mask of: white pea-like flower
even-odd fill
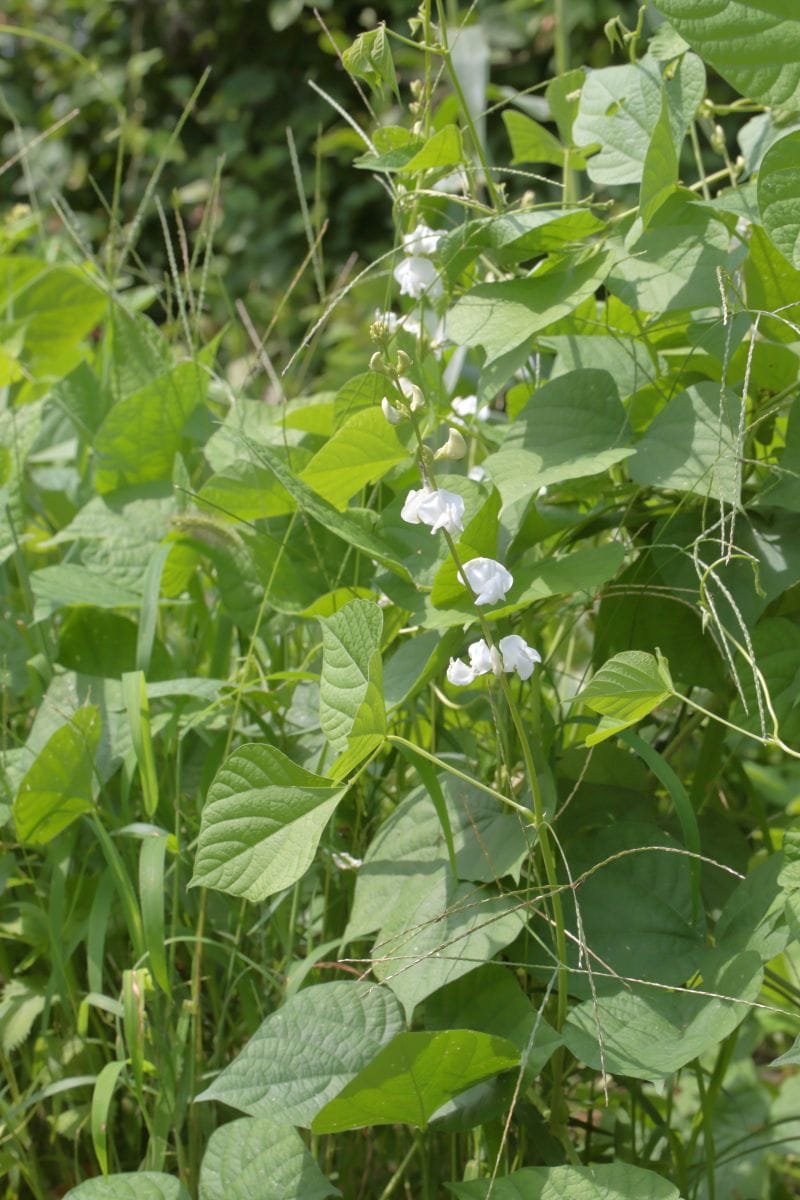
[[[410,491],[401,510],[401,518],[408,523],[429,525],[433,534],[442,528],[453,536],[463,531],[464,502],[463,498],[445,489],[425,488]]]
[[[467,453],[467,445],[461,433],[457,429],[450,427],[448,433],[448,439],[435,453],[434,458],[437,460],[458,460],[464,458]]]
[[[464,417],[475,416],[479,420],[483,421],[489,418],[491,410],[489,405],[478,406],[478,399],[476,395],[468,395],[464,396],[454,397],[451,402],[451,409],[460,417]]]
[[[395,268],[393,274],[399,286],[401,295],[406,295],[418,300],[424,293],[432,299],[441,294],[442,286],[438,278],[435,266],[429,259],[416,255],[403,258]]]
[[[476,676],[491,673],[499,676],[503,671],[503,664],[501,655],[495,646],[490,647],[484,639],[480,639],[468,646],[468,652],[471,667]]]
[[[509,673],[516,671],[522,681],[530,678],[534,671],[536,664],[542,661],[540,653],[528,645],[522,637],[512,634],[499,640],[499,649],[502,656],[504,670]]]
[[[449,682],[456,686],[467,686],[473,682],[475,678],[475,671],[469,667],[460,659],[451,658],[448,666],[446,675]]]
[[[487,472],[482,465],[475,465],[468,470],[468,478],[477,482],[483,482],[487,477]]]
[[[390,424],[395,425],[399,424],[403,418],[403,414],[395,407],[391,403],[388,398],[384,396],[381,402],[381,409],[385,418]]]
[[[413,413],[423,408],[425,403],[422,391],[418,386],[405,377],[401,377],[398,382],[403,395],[410,401],[409,407]]]
[[[408,255],[431,255],[435,253],[439,242],[443,236],[442,232],[433,230],[422,221],[414,230],[402,235],[402,241],[404,252]]]
[[[504,600],[507,592],[513,585],[513,575],[500,563],[488,557],[477,557],[464,563],[462,580],[475,594],[477,605],[495,604]]]

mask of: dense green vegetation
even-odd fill
[[[661,0],[655,8],[519,3],[322,8],[341,63],[305,5],[275,0],[256,30],[251,6],[123,9],[25,4],[19,30],[3,34],[2,95],[16,126],[4,144],[8,198],[0,227],[0,554],[2,737],[0,748],[0,1161],[7,1200],[376,1198],[786,1200],[800,1182],[800,828],[798,824],[800,585],[800,22],[789,0]],[[303,108],[292,75],[301,65],[328,95]]]

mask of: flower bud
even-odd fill
[[[467,448],[464,438],[459,431],[451,427],[449,430],[449,435],[446,443],[436,451],[434,457],[436,460],[447,459],[455,460],[463,458],[466,454]]]
[[[371,370],[380,373],[387,374],[387,367],[381,351],[375,351],[369,361],[369,366]]]
[[[401,376],[407,373],[412,364],[411,358],[401,349],[397,351],[396,360],[396,372]]]

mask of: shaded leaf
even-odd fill
[[[327,1180],[296,1130],[266,1119],[244,1118],[226,1124],[215,1130],[208,1141],[201,1167],[199,1185],[199,1200],[321,1200],[325,1197],[341,1195],[340,1191]]]

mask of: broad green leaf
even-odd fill
[[[498,216],[472,221],[458,226],[439,243],[438,254],[448,277],[454,281],[483,250],[493,251],[500,265],[506,267],[532,259],[544,253],[560,250],[585,242],[592,234],[599,233],[604,227],[603,221],[588,210],[534,209],[527,211],[508,212]]]
[[[759,169],[757,197],[763,226],[773,242],[793,267],[800,270],[800,132],[793,132],[775,142],[766,153]]]
[[[749,240],[749,253],[745,262],[744,273],[748,305],[753,309],[776,316],[760,320],[759,332],[784,343],[794,343],[797,337],[795,330],[800,321],[800,271],[792,266],[759,226],[753,226]],[[794,480],[783,478],[780,486],[793,487]],[[794,405],[789,420],[796,410]]]
[[[518,1049],[506,1039],[468,1030],[449,1030],[441,1032],[409,1032],[400,1034],[332,1100],[315,1117],[312,1127],[315,1133],[330,1133],[367,1126],[402,1123],[425,1129],[431,1116],[447,1101],[473,1084],[517,1066],[520,1057]]]
[[[538,487],[601,472],[634,452],[624,444],[628,441],[627,421],[613,378],[604,370],[585,369],[572,372],[549,382],[535,392],[509,430],[500,450],[486,459],[484,465],[500,493],[505,506],[534,495]]]
[[[625,242],[625,254],[619,253],[608,275],[608,290],[632,309],[659,314],[671,309],[696,309],[704,307],[719,308],[720,296],[717,268],[731,269],[729,258],[730,234],[725,225],[710,211],[679,193],[666,199],[651,218],[649,226],[645,231],[639,221],[633,226]]]
[[[603,68],[589,73],[581,93],[579,113],[573,128],[574,140],[579,147],[600,146],[600,151],[588,161],[588,175],[594,183],[611,186],[642,181],[652,137],[664,108],[674,147],[678,149],[705,91],[705,73],[702,62],[695,54],[685,54],[675,69],[662,79],[658,64],[648,56],[638,63]]]
[[[790,1049],[776,1059],[772,1060],[770,1067],[796,1065],[800,1065],[800,1035],[798,1035]]]
[[[434,993],[424,1004],[424,1021],[426,1028],[435,1030],[459,1028],[470,1029],[508,1039],[519,1049],[527,1076],[538,1074],[562,1041],[560,1036],[543,1018],[539,1018],[529,997],[525,995],[513,973],[508,967],[493,963],[480,967],[475,971]]]
[[[752,632],[751,639],[753,656],[769,694],[771,706],[775,713],[784,739],[792,743],[797,719],[791,715],[798,701],[797,681],[800,676],[800,629],[795,622],[784,617],[766,617],[761,620]],[[771,730],[771,719],[764,709],[763,700],[760,708],[753,671],[746,665],[742,671],[742,695],[738,697],[730,717],[732,722],[761,735],[762,721]],[[791,731],[786,725],[791,719],[794,727]]]
[[[128,1172],[89,1179],[67,1192],[63,1200],[189,1200],[189,1194],[178,1178],[159,1172],[138,1171]]]
[[[408,458],[408,452],[401,444],[393,427],[387,421],[378,407],[357,412],[342,425],[300,473],[300,478],[339,511],[343,511],[351,498],[367,484],[380,478],[392,467]]]
[[[525,279],[475,286],[458,301],[448,316],[448,336],[458,345],[481,346],[485,349],[487,365],[525,347],[534,335],[571,312],[603,283],[611,264],[611,255],[599,249],[578,256],[561,258]]]
[[[350,940],[375,931],[390,919],[394,910],[404,910],[427,885],[424,881],[448,859],[441,825],[431,798],[424,788],[413,790],[382,825],[368,848],[357,877],[352,910],[346,936]],[[518,881],[522,863],[530,851],[533,838],[523,830],[516,815],[502,808],[501,804],[477,788],[443,773],[439,781],[444,796],[453,837],[459,879],[490,883],[507,875]]]
[[[492,1185],[489,1180],[445,1184],[449,1191],[459,1200],[563,1200],[665,1200],[679,1200],[679,1190],[669,1181],[657,1173],[620,1161],[587,1167],[577,1166],[528,1167],[496,1179]]]
[[[605,718],[596,731],[587,736],[586,745],[593,745],[642,719],[673,694],[673,687],[665,662],[641,651],[628,651],[615,656],[600,669],[589,684],[576,698],[576,702],[586,704]]]
[[[382,666],[380,642],[383,625],[382,611],[375,602],[356,600],[328,618],[319,619],[322,632],[323,656],[320,680],[320,724],[335,755],[345,749],[349,738],[383,734],[385,726],[382,686]]]
[[[116,403],[98,430],[94,445],[96,457],[95,485],[98,492],[107,493],[126,485],[171,479],[175,455],[180,448],[184,426],[193,409],[204,400],[208,377],[198,362],[188,362],[177,365],[173,370]]]
[[[670,400],[653,421],[637,445],[635,456],[627,463],[631,478],[641,485],[692,492],[734,505],[739,505],[741,480],[737,442],[742,400],[731,390],[709,381],[696,384]]]
[[[601,995],[618,986],[604,976],[610,971],[622,977],[635,976],[660,983],[679,985],[692,976],[700,961],[706,942],[705,930],[699,928],[694,912],[690,859],[680,853],[681,843],[652,824],[620,819],[607,829],[596,830],[570,844],[568,852],[572,878],[602,864],[574,890],[575,903],[579,906],[591,970],[600,973],[594,980],[596,992]],[[580,971],[571,978],[571,990],[584,999],[590,996],[586,951],[579,955],[579,934],[570,896],[564,900],[575,941],[570,938],[568,953],[570,966]]]
[[[85,605],[97,608],[139,608],[141,604],[141,594],[133,588],[119,584],[105,576],[94,572],[76,563],[64,562],[41,568],[31,573],[31,585],[36,604],[37,614],[50,613],[59,608],[75,605]]]
[[[112,301],[108,325],[110,337],[107,345],[109,362],[108,375],[113,399],[118,400],[144,388],[169,372],[171,364],[171,356],[169,344],[164,334],[155,323],[143,314],[131,311],[123,304]]]
[[[100,714],[95,706],[86,706],[81,708],[63,725],[52,734],[21,782],[14,804],[14,817],[17,835],[21,841],[41,845],[50,841],[82,814],[93,809],[93,765],[101,730]]]
[[[244,441],[256,459],[264,464],[298,503],[299,507],[325,528],[350,545],[374,558],[404,579],[410,579],[409,571],[384,541],[374,533],[365,521],[360,521],[353,512],[343,513],[336,510],[293,472],[277,452],[270,447],[257,444],[244,435]]]
[[[401,174],[405,173],[412,174],[427,170],[437,170],[455,167],[463,161],[464,155],[460,132],[456,125],[448,124],[432,135],[424,145],[409,161],[399,168]]]
[[[576,68],[551,79],[545,91],[545,97],[558,129],[560,137],[563,143],[572,147],[573,143],[572,132],[575,119],[579,110],[579,102],[580,92],[585,79],[585,71],[581,68]]]
[[[551,163],[561,167],[564,163],[565,151],[560,142],[544,127],[527,115],[508,109],[501,114],[512,146],[512,163]]]
[[[340,981],[304,988],[268,1016],[238,1055],[197,1099],[218,1100],[244,1113],[288,1124],[308,1126],[317,1112],[351,1080],[404,1027],[399,1004],[389,989],[365,982]]]
[[[755,951],[765,964],[784,951],[790,938],[790,932],[783,924],[784,896],[779,885],[782,862],[780,855],[772,855],[755,867],[736,887],[727,900],[717,921],[714,933],[715,944],[730,955],[744,951]]]
[[[342,1194],[325,1177],[297,1131],[286,1124],[258,1118],[243,1118],[225,1124],[214,1131],[207,1144],[200,1171],[199,1200],[318,1200]]]
[[[681,36],[726,80],[741,94],[766,105],[792,109],[800,108],[800,19],[794,0],[658,0],[657,7],[669,20]]]
[[[573,126],[573,136],[578,147],[600,146],[599,152],[588,160],[588,174],[594,184],[616,185],[641,182],[650,137],[658,121],[662,100],[662,89],[658,72],[637,63],[602,68],[587,74],[580,96],[579,111]]]
[[[231,465],[207,480],[198,493],[197,499],[200,506],[208,505],[212,511],[244,521],[252,521],[291,513],[296,507],[296,503],[271,472],[255,463],[243,461]]]
[[[649,225],[652,218],[660,207],[676,186],[678,179],[678,157],[672,135],[666,98],[664,96],[660,115],[651,135],[644,162],[639,201],[640,216],[645,227]]]
[[[747,951],[715,966],[711,951],[697,991],[666,991],[634,983],[618,985],[616,994],[584,1002],[571,1011],[562,1031],[566,1045],[579,1061],[597,1070],[602,1069],[598,1037],[601,1033],[604,1052],[604,1069],[610,1073],[652,1080],[665,1078],[720,1043],[744,1020],[761,987],[763,971],[759,954]]]
[[[76,267],[57,265],[47,267],[16,294],[9,309],[4,310],[4,318],[11,318],[24,332],[23,359],[29,372],[35,377],[62,377],[71,371],[85,355],[79,343],[98,323],[108,307],[107,297],[85,272]]]
[[[454,879],[449,864],[417,879],[415,888],[405,889],[378,934],[372,950],[373,972],[378,979],[387,983],[403,1005],[410,1020],[417,1004],[439,988],[489,961],[516,938],[524,926],[525,914],[517,899],[489,886],[478,887]]]
[[[352,44],[343,53],[342,62],[346,70],[353,76],[365,80],[373,91],[381,93],[387,89],[393,92],[399,101],[399,94],[390,43],[385,26],[382,22],[377,28],[360,34]]]
[[[227,758],[213,779],[204,806],[191,886],[209,887],[256,902],[294,884],[311,865],[322,833],[344,792],[329,781],[298,766],[273,747],[265,744],[243,745]]]

